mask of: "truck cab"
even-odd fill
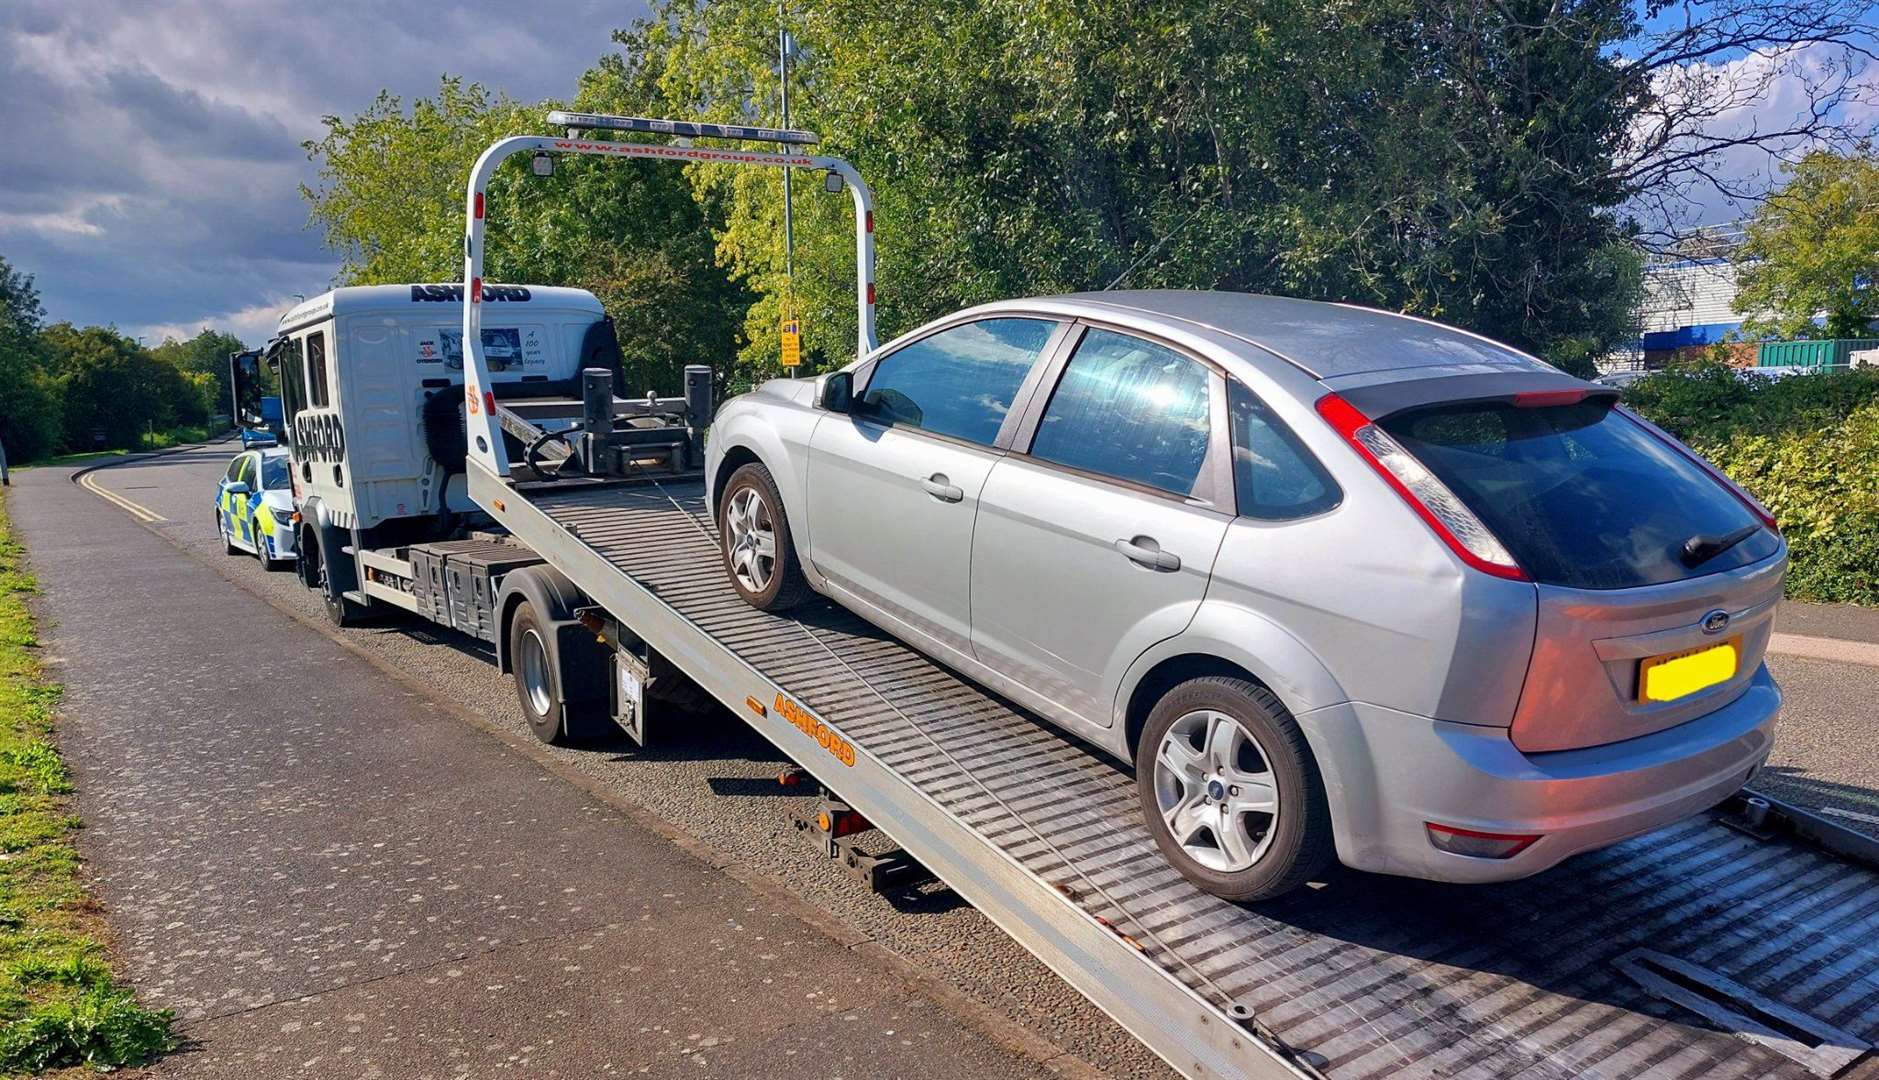
[[[398,521],[450,518],[477,512],[466,491],[463,407],[462,286],[456,283],[343,287],[302,302],[285,314],[266,354],[269,367],[278,373],[297,496],[318,511],[304,514],[310,524],[367,531]],[[497,398],[565,396],[572,391],[583,368],[599,367],[619,374],[619,351],[611,324],[593,294],[574,288],[492,284],[482,287],[487,313],[481,336]]]

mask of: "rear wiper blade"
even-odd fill
[[[1681,547],[1680,560],[1686,567],[1693,568],[1725,552],[1760,531],[1762,526],[1758,524],[1751,524],[1724,535],[1698,534],[1687,539]]]

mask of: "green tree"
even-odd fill
[[[182,410],[190,415],[180,418],[181,423],[200,424],[211,414],[227,413],[231,409],[229,355],[245,348],[241,340],[233,335],[204,328],[194,337],[187,340],[166,339],[151,351],[155,360],[172,365],[183,373],[195,391],[198,401]]]
[[[9,460],[17,464],[44,456],[55,450],[60,435],[61,415],[57,389],[47,369],[48,358],[39,337],[43,311],[31,276],[18,271],[0,257],[0,439]]]
[[[64,444],[75,451],[94,447],[94,432],[103,432],[105,447],[134,448],[147,430],[163,431],[179,424],[201,424],[206,417],[203,388],[172,363],[158,358],[135,340],[106,327],[77,328],[68,322],[47,327],[41,335],[63,402]]]
[[[1638,28],[1627,0],[1434,6],[1404,0],[1306,7],[1280,0],[1196,0],[1124,7],[1087,0],[828,0],[791,16],[806,53],[797,69],[793,121],[820,132],[829,151],[855,161],[876,191],[883,337],[960,305],[1013,295],[1122,286],[1248,290],[1354,301],[1442,318],[1578,365],[1629,333],[1638,267],[1615,211],[1629,194],[1610,164],[1635,86],[1610,49]],[[798,185],[796,280],[783,276],[780,181],[765,171],[693,165],[697,190],[728,207],[719,256],[761,295],[746,320],[747,362],[773,364],[779,298],[793,293],[813,352],[840,360],[853,340],[853,258],[847,202]],[[642,99],[651,85],[668,114],[775,123],[775,6],[761,0],[672,0],[620,38],[627,50],[589,75],[585,90],[597,106]]]
[[[1788,183],[1759,208],[1747,224],[1745,240],[1734,256],[1739,270],[1735,310],[1748,316],[1743,329],[1749,334],[1801,338],[1823,333],[1813,320],[1825,312],[1824,335],[1833,338],[1866,337],[1879,313],[1879,155],[1870,144],[1852,155],[1815,150],[1785,168]]]
[[[505,165],[490,183],[485,258],[486,280],[579,286],[596,292],[615,324],[630,371],[664,393],[677,391],[683,364],[704,362],[726,367],[737,349],[737,331],[747,299],[715,264],[713,223],[676,166],[654,162],[600,161],[569,156],[559,159],[553,177],[535,177],[523,159]],[[317,184],[303,189],[316,224],[342,256],[341,282],[359,284],[461,280],[464,188],[474,159],[493,141],[507,135],[544,130],[544,113],[555,104],[525,105],[458,79],[445,77],[436,96],[415,101],[409,108],[387,92],[357,118],[326,117],[326,136],[305,146],[319,170]]]

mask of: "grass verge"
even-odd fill
[[[100,907],[85,893],[72,834],[80,825],[71,808],[72,785],[66,767],[50,741],[59,688],[45,680],[36,657],[37,639],[26,601],[36,586],[22,566],[23,550],[12,533],[4,496],[0,496],[0,1072],[20,1075],[73,1064],[106,1067],[141,1064],[175,1045],[171,1011],[146,1009],[114,976],[104,951],[105,925]]]

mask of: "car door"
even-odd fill
[[[981,319],[939,329],[876,359],[858,376],[852,412],[825,417],[812,434],[807,467],[808,559],[847,602],[860,604],[867,613],[891,620],[897,632],[920,643],[970,656],[969,618],[971,537],[980,488],[1000,454],[1000,435],[1012,426],[1033,372],[1062,323],[1046,319],[1015,316]]]
[[[229,537],[239,539],[234,506],[234,497],[229,494],[229,486],[238,479],[246,454],[241,454],[232,459],[224,475],[218,482],[218,490],[216,500],[216,511],[222,527]]]
[[[248,486],[248,493],[230,495],[231,511],[238,526],[237,533],[241,542],[250,546],[255,545],[254,524],[254,508],[257,502],[259,481],[255,455],[251,453],[243,455],[237,481]]]
[[[1048,380],[1009,453],[991,472],[981,492],[973,545],[971,584],[972,638],[977,658],[1042,710],[1107,727],[1121,673],[1152,644],[1180,632],[1191,620],[1207,588],[1213,562],[1232,517],[1232,490],[1223,379],[1210,365],[1169,346],[1118,331],[1089,326],[1056,377]]]

